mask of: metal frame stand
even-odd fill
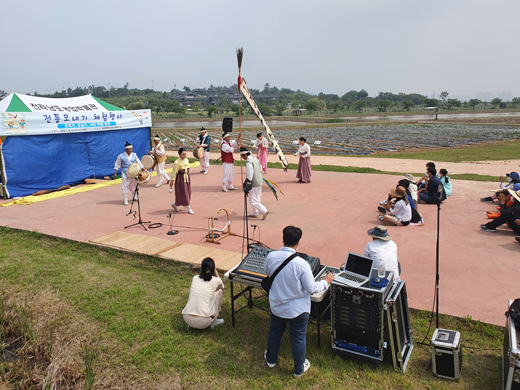
[[[132,201],[130,209],[130,211],[127,215],[127,216],[131,214],[134,203],[136,197],[137,197],[138,213],[139,220],[136,223],[126,226],[125,229],[133,226],[140,225],[145,229],[143,230],[147,231],[147,229],[144,225],[144,223],[149,223],[152,221],[142,221],[141,216],[140,206],[139,189],[139,183],[136,183],[136,188],[133,194]]]

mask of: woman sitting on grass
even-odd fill
[[[448,171],[445,169],[440,169],[439,173],[439,177],[444,188],[444,189],[446,196],[450,196],[452,193],[452,185],[450,179],[448,175]]]
[[[201,329],[205,329],[211,326],[211,329],[224,323],[224,320],[217,318],[221,309],[222,298],[224,285],[216,270],[214,260],[208,257],[202,261],[200,275],[193,276],[188,303],[182,312],[184,320],[190,328]]]

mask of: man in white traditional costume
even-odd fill
[[[234,169],[233,165],[234,161],[233,154],[234,150],[238,147],[237,141],[231,141],[229,133],[223,133],[223,140],[221,144],[221,158],[224,175],[222,179],[222,192],[228,192],[228,190],[236,190],[237,188],[233,187],[233,183]]]
[[[240,150],[241,159],[246,161],[246,181],[244,184],[244,189],[248,194],[250,204],[253,209],[251,214],[247,216],[256,218],[262,215],[262,220],[265,220],[269,212],[261,202],[263,180],[262,173],[262,167],[258,159],[251,155],[251,153],[246,147],[241,147]]]
[[[204,148],[204,155],[200,158],[200,162],[202,169],[200,172],[206,175],[209,169],[209,160],[211,137],[207,134],[207,130],[202,126],[201,133],[197,139],[197,143],[198,147]]]
[[[159,188],[165,181],[167,185],[169,182],[168,176],[165,170],[165,163],[167,158],[164,147],[161,142],[161,140],[158,134],[156,134],[153,139],[154,146],[153,147],[149,154],[155,156],[157,170],[158,184],[154,187]]]
[[[117,177],[117,172],[119,168],[121,168],[122,184],[122,192],[124,203],[124,205],[128,205],[128,200],[127,195],[129,190],[134,193],[137,185],[137,181],[127,176],[127,170],[130,165],[134,163],[138,163],[142,169],[143,166],[140,160],[134,152],[133,154],[133,148],[130,143],[126,142],[125,147],[125,151],[119,155],[116,160],[114,168],[114,179],[118,178]]]

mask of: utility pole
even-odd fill
[[[109,97],[110,99],[110,83],[108,83],[108,87]]]
[[[152,90],[154,90],[154,80],[152,80]]]

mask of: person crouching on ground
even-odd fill
[[[379,217],[381,221],[387,222],[396,225],[396,226],[400,224],[406,226],[409,224],[412,217],[412,213],[410,204],[407,198],[406,188],[399,186],[395,189],[391,189],[390,193],[393,199],[392,201],[384,205],[384,207],[388,213]]]
[[[296,256],[282,269],[273,280],[269,294],[269,300],[271,312],[271,320],[267,345],[267,349],[264,354],[264,358],[268,366],[272,368],[276,365],[281,339],[288,323],[290,328],[291,345],[294,364],[294,376],[299,377],[310,368],[310,363],[306,358],[306,338],[307,324],[309,319],[311,306],[310,295],[327,289],[335,276],[330,272],[323,280],[316,283],[309,263],[300,257]],[[283,229],[283,246],[280,250],[269,253],[264,264],[264,274],[271,276],[285,260],[296,252],[302,235],[301,229],[293,226],[288,226]]]
[[[263,181],[262,172],[262,167],[260,161],[252,155],[248,149],[244,147],[240,147],[241,160],[246,160],[246,180],[244,184],[244,190],[248,196],[250,204],[253,209],[251,214],[247,216],[256,218],[262,215],[262,220],[265,220],[269,212],[261,202]]]
[[[177,213],[179,211],[178,207],[183,205],[186,210],[187,209],[189,214],[193,215],[194,213],[190,206],[191,198],[191,180],[189,172],[189,161],[187,157],[187,153],[185,148],[180,148],[178,152],[179,158],[174,163],[170,184],[170,192],[175,182],[175,202],[171,205]]]
[[[520,225],[518,225],[517,220],[520,219],[520,190],[515,192],[511,188],[508,191],[514,199],[514,203],[510,207],[506,207],[506,198],[505,194],[501,193],[498,196],[500,204],[500,216],[495,219],[487,224],[481,225],[481,231],[496,232],[496,228],[502,225],[507,222],[516,235],[520,235]]]
[[[224,323],[224,319],[217,319],[221,309],[224,285],[215,267],[214,259],[207,257],[202,261],[200,274],[193,277],[190,289],[189,299],[186,306],[182,312],[184,320],[189,327],[197,329],[205,329],[209,327],[213,328]]]
[[[446,194],[443,186],[440,180],[436,175],[437,173],[436,169],[429,167],[427,170],[428,182],[425,189],[424,188],[419,190],[419,198],[418,203],[422,203],[435,204],[442,202],[446,199]]]
[[[439,178],[444,188],[444,191],[446,195],[446,197],[450,196],[452,193],[452,184],[450,179],[448,175],[448,171],[445,169],[440,169],[439,174]]]

